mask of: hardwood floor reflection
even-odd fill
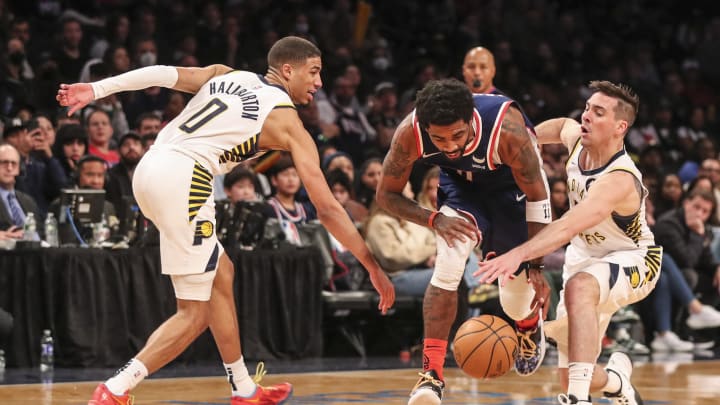
[[[338,371],[328,372],[267,375],[263,383],[268,384],[288,380],[295,386],[293,398],[286,404],[406,404],[408,392],[417,380],[417,370],[409,369],[389,370]],[[660,363],[636,364],[632,381],[641,393],[646,405],[661,404],[707,405],[720,403],[720,360],[695,362],[682,358]],[[518,377],[513,372],[494,380],[477,380],[466,377],[456,368],[446,370],[447,389],[443,405],[466,404],[510,404],[514,405],[555,404],[559,388],[554,367],[544,365],[535,375],[525,378]],[[134,391],[137,405],[157,405],[164,404],[203,405],[228,404],[229,387],[223,377],[149,379]],[[0,386],[0,403],[4,405],[38,404],[47,405],[86,404],[97,382],[11,385]],[[603,399],[596,399],[594,403],[609,403]]]

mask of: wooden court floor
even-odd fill
[[[330,372],[267,375],[264,380],[266,384],[289,380],[295,387],[293,398],[286,404],[406,404],[408,392],[417,380],[417,369],[396,369],[391,370],[336,371]],[[707,405],[720,403],[720,360],[694,362],[671,360],[667,362],[636,364],[633,379],[647,405],[662,404]],[[534,375],[523,379],[512,372],[495,380],[477,380],[466,377],[456,367],[446,370],[447,389],[443,405],[466,404],[505,404],[510,405],[555,404],[559,390],[554,366],[544,366]],[[223,377],[190,378],[148,379],[134,391],[137,405],[206,405],[229,404],[228,386]],[[50,404],[68,405],[86,404],[97,382],[75,382],[71,383],[12,385],[0,385],[0,405]],[[595,403],[610,403],[606,400],[596,398]]]

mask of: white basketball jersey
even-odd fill
[[[628,216],[622,216],[614,213],[598,224],[574,236],[567,250],[566,259],[569,265],[590,257],[600,258],[612,253],[627,251],[646,251],[648,247],[654,245],[654,237],[646,223],[645,214],[645,198],[648,192],[643,186],[643,196],[639,210],[635,214]],[[581,140],[578,139],[571,151],[566,167],[568,178],[567,183],[570,209],[584,199],[592,183],[604,175],[616,171],[624,171],[632,174],[642,185],[642,175],[624,149],[611,158],[610,162],[600,168],[589,170],[581,170],[579,163],[579,157],[582,150]]]
[[[243,71],[233,71],[214,78],[203,85],[181,113],[161,130],[155,143],[160,148],[166,145],[189,155],[215,175],[226,173],[242,161],[262,155],[257,146],[259,136],[266,117],[275,108],[295,108],[289,96],[281,87],[270,84],[261,76],[255,73]]]

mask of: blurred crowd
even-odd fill
[[[647,216],[667,254],[663,266],[665,280],[645,307],[623,311],[607,345],[624,342],[631,351],[648,352],[647,346],[629,337],[622,326],[642,316],[648,344],[654,351],[686,351],[696,349],[701,340],[713,342],[717,338],[720,273],[720,241],[713,237],[720,222],[720,179],[718,101],[720,85],[720,17],[707,13],[700,2],[649,1],[597,2],[538,0],[472,2],[461,0],[398,1],[302,0],[153,1],[109,0],[15,2],[0,0],[0,134],[0,239],[22,238],[23,220],[30,211],[42,222],[50,211],[58,215],[58,198],[63,187],[106,190],[105,217],[120,240],[139,228],[131,188],[133,169],[164,125],[180,112],[191,95],[161,88],[118,94],[97,101],[71,117],[55,103],[59,83],[88,82],[156,63],[189,67],[218,63],[263,74],[267,67],[265,55],[276,39],[289,34],[315,41],[323,52],[323,87],[311,105],[298,107],[299,115],[318,146],[322,167],[332,191],[364,233],[369,246],[402,293],[421,296],[434,266],[434,234],[425,228],[396,218],[372,204],[383,161],[397,124],[413,109],[414,94],[430,80],[449,77],[467,80],[462,71],[467,50],[481,45],[492,53],[493,74],[488,80],[495,88],[517,101],[535,124],[556,116],[580,117],[588,91],[585,84],[595,79],[624,83],[635,89],[641,100],[639,116],[626,138],[626,147],[641,169],[649,194]],[[253,211],[276,221],[285,242],[303,244],[301,225],[317,219],[290,158],[275,152],[215,179],[219,217],[238,216],[227,211],[239,202],[263,203]],[[568,208],[564,180],[565,148],[549,145],[541,150],[557,218]],[[405,192],[427,207],[435,209],[439,170],[418,166]],[[335,257],[331,288],[361,288],[356,263],[335,240],[329,241]],[[483,301],[494,294],[467,277],[472,299]],[[561,250],[547,258],[549,277],[563,265]],[[218,226],[226,241],[232,231]]]

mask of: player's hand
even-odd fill
[[[475,240],[477,245],[482,242],[482,237],[480,232],[475,225],[461,218],[447,216],[441,213],[440,213],[433,219],[433,228],[447,243],[452,248],[455,248],[455,241],[464,243],[468,240]]]
[[[546,319],[549,307],[550,286],[540,270],[536,269],[529,269],[528,274],[528,283],[532,283],[533,287],[535,291],[535,295],[531,304],[531,308],[541,308],[543,319]]]
[[[514,279],[514,274],[523,262],[518,255],[514,254],[511,251],[496,257],[494,252],[489,252],[484,260],[478,264],[479,268],[472,276],[479,277],[477,281],[490,284],[499,279],[499,284],[504,287],[508,280]]]
[[[373,271],[369,271],[370,280],[374,288],[378,293],[380,297],[378,308],[384,316],[393,305],[395,300],[395,293],[394,286],[385,272],[379,269]]]
[[[69,107],[67,115],[70,116],[94,100],[94,93],[92,87],[89,83],[76,83],[74,84],[61,84],[57,94],[56,99],[62,107]]]

